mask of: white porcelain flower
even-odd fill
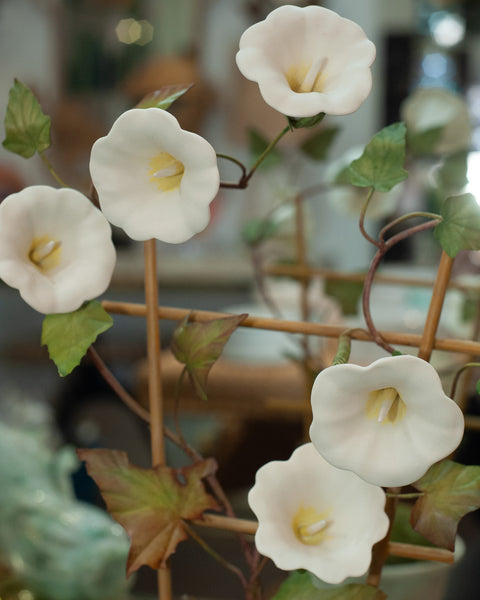
[[[385,495],[381,488],[366,483],[353,473],[334,468],[320,456],[311,443],[296,448],[289,460],[269,462],[260,468],[256,475],[256,481],[248,496],[248,501],[259,522],[255,543],[260,553],[271,558],[278,568],[286,570],[306,569],[327,583],[339,583],[349,576],[359,576],[365,573],[370,564],[372,545],[385,537],[388,527],[388,519],[384,511]]]
[[[26,188],[5,198],[0,205],[0,278],[10,286],[18,289],[23,299],[36,310],[44,314],[70,312],[80,307],[82,303],[103,293],[109,285],[115,264],[116,256],[111,237],[110,225],[101,212],[80,192],[69,188],[57,189],[47,186],[40,185]]]
[[[246,30],[241,37],[236,60],[239,70],[247,79],[257,82],[265,102],[283,114],[293,117],[310,117],[323,112],[333,115],[342,115],[354,112],[369,95],[372,85],[370,67],[375,57],[375,46],[366,36],[363,30],[355,23],[326,8],[315,6],[300,7],[288,5],[273,10],[265,20],[255,24]]]
[[[174,116],[163,110],[155,108],[129,110],[122,114],[114,123],[108,135],[96,141],[91,152],[90,173],[98,194],[102,210],[109,221],[122,228],[132,239],[141,241],[154,238],[171,243],[182,243],[207,227],[210,216],[209,204],[217,194],[219,187],[219,175],[215,150],[205,139],[193,133],[182,130]]]
[[[310,436],[315,447],[327,461],[339,468],[352,471],[370,483],[382,486],[400,486],[412,483],[423,475],[432,464],[450,454],[459,444],[463,436],[464,424],[463,414],[455,402],[444,394],[438,374],[429,363],[413,356],[403,355],[382,358],[365,367],[352,364],[335,365],[320,372],[313,385],[311,398],[313,414]]]

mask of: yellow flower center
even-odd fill
[[[40,237],[36,237],[33,239],[28,252],[28,259],[41,271],[45,273],[59,265],[61,261],[61,242],[54,239],[49,235],[47,234]]]
[[[327,58],[317,58],[309,63],[303,62],[293,65],[288,69],[285,75],[289,86],[295,93],[323,92],[326,78],[325,67],[327,63]]]
[[[160,152],[149,161],[149,168],[150,182],[154,182],[160,190],[165,192],[172,191],[179,188],[182,177],[184,173],[184,165],[167,152]]]
[[[370,392],[366,407],[367,416],[371,419],[375,420],[379,423],[386,424],[386,423],[393,424],[403,419],[406,413],[406,405],[396,389],[391,387],[388,387]]]
[[[326,538],[326,531],[331,523],[326,519],[330,510],[324,511],[321,513],[317,512],[313,507],[304,507],[302,504],[295,514],[292,521],[292,527],[296,537],[301,542],[307,545],[317,545]]]

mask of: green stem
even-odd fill
[[[401,216],[395,219],[383,227],[379,233],[379,237],[380,243],[383,243],[385,234],[388,230],[405,221],[412,218],[420,218],[422,217],[434,219],[440,221],[443,219],[440,215],[434,213],[423,211],[417,211],[415,212],[409,213]]]
[[[338,339],[338,346],[336,354],[332,362],[332,366],[343,364],[347,363],[349,359],[350,355],[351,347],[351,337],[354,331],[365,331],[360,328],[350,328],[341,334]]]
[[[53,166],[47,157],[44,153],[45,152],[39,152],[39,154],[44,163],[56,181],[63,187],[69,187],[60,177],[56,172],[53,167]]]
[[[209,555],[216,560],[226,568],[238,576],[242,583],[244,589],[247,589],[248,583],[244,575],[240,569],[234,565],[230,563],[219,554],[189,526],[186,521],[182,520],[182,524],[184,528],[187,532]]]
[[[379,248],[380,247],[380,243],[376,241],[373,237],[368,234],[365,228],[364,223],[366,213],[371,199],[375,190],[373,186],[370,188],[360,214],[359,225],[360,230],[364,238],[371,243]]]
[[[455,395],[457,385],[461,374],[466,370],[470,368],[480,367],[480,363],[478,362],[469,362],[471,363],[467,363],[460,368],[456,373],[453,381],[452,384],[450,396],[453,399]]]
[[[266,157],[286,133],[290,131],[290,127],[288,124],[268,145],[252,166],[247,174],[244,179],[245,183],[245,188],[251,178],[257,169]]]

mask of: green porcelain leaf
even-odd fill
[[[218,358],[231,335],[247,316],[245,314],[216,319],[206,322],[188,322],[188,316],[181,321],[174,331],[171,348],[175,358],[185,366],[197,394],[203,399],[207,400],[206,385],[209,371]]]
[[[435,545],[454,551],[458,522],[466,514],[480,508],[480,466],[467,466],[448,460],[444,460],[432,466],[422,478],[413,485],[424,494],[416,501],[412,510],[410,521],[415,530]]]
[[[5,120],[6,137],[2,145],[8,150],[25,158],[29,158],[37,152],[43,152],[51,145],[50,134],[51,119],[43,113],[39,103],[29,88],[16,80],[10,91]]]
[[[174,553],[179,542],[188,537],[182,520],[201,518],[205,510],[219,508],[213,497],[206,493],[202,480],[216,471],[216,462],[211,458],[180,469],[160,466],[150,469],[139,468],[130,463],[125,452],[105,449],[81,449],[76,451],[80,459],[86,462],[87,472],[95,481],[107,506],[108,511],[113,518],[124,527],[131,540],[131,545],[127,563],[128,576],[145,564],[156,570],[164,565],[169,556]]]
[[[396,123],[386,127],[376,134],[367,145],[362,156],[351,163],[349,168],[350,182],[359,187],[371,187],[380,192],[387,192],[400,182],[408,177],[408,173],[403,167],[405,159],[406,135],[406,126],[402,123]]]
[[[300,147],[303,152],[310,158],[317,161],[325,160],[327,158],[329,150],[332,144],[340,130],[340,127],[322,127],[318,133],[316,133],[305,141]]]
[[[455,196],[446,199],[441,206],[440,213],[443,219],[434,229],[434,236],[440,243],[445,252],[452,258],[461,250],[480,250],[480,207],[473,195],[469,193]]]
[[[42,345],[47,345],[50,358],[54,361],[61,376],[66,376],[79,364],[89,347],[96,339],[99,334],[109,329],[113,324],[113,319],[103,308],[99,302],[93,300],[86,303],[74,312],[46,315],[43,322],[41,341]]]
[[[193,83],[185,85],[180,84],[164,86],[159,89],[148,94],[136,105],[136,108],[146,109],[147,108],[158,108],[166,110],[179,98],[187,92],[194,84]]]
[[[372,586],[361,584],[349,584],[339,587],[335,587],[331,589],[319,589],[314,586],[311,579],[311,575],[307,572],[294,572],[282,585],[272,600],[385,600],[387,597],[383,592]]]

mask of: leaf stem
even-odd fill
[[[453,380],[450,394],[450,398],[454,399],[455,394],[458,382],[461,375],[464,371],[470,368],[480,367],[480,363],[478,362],[469,362],[464,365],[457,371]]]
[[[408,493],[393,493],[387,492],[386,495],[387,498],[396,498],[400,500],[412,499],[416,499],[423,496],[425,492],[420,492],[414,493],[416,492]]]
[[[409,213],[401,216],[395,219],[386,225],[380,230],[379,235],[379,239],[380,243],[384,243],[384,236],[388,230],[405,221],[412,218],[419,218],[424,217],[434,219],[439,222],[443,220],[441,216],[437,214],[429,212],[423,211],[417,211],[415,212]]]
[[[221,154],[217,154],[218,157],[224,158],[233,162],[241,168],[243,173],[238,182],[220,182],[220,188],[243,189],[247,187],[250,180],[257,169],[263,161],[284,135],[291,130],[288,124],[267,146],[252,166],[247,173],[243,163],[227,155]]]
[[[39,151],[39,154],[44,163],[56,181],[63,187],[69,187],[60,177],[56,172],[53,166],[50,161],[45,154],[44,151]]]
[[[368,193],[361,211],[359,221],[359,227],[362,234],[365,239],[371,243],[379,248],[381,244],[371,236],[368,233],[365,228],[364,223],[365,218],[368,207],[369,204],[375,190],[373,186],[371,186]]]
[[[217,552],[191,528],[185,520],[182,520],[182,524],[185,529],[188,533],[210,556],[216,560],[221,564],[227,569],[234,573],[240,580],[245,590],[248,588],[248,583],[245,576],[239,568],[229,562]]]

